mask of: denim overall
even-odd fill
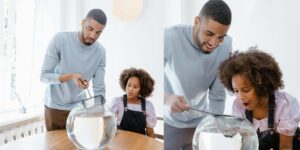
[[[142,112],[138,111],[134,111],[127,108],[127,94],[123,95],[123,99],[124,111],[122,119],[120,124],[118,127],[118,129],[130,131],[146,135],[146,108],[145,99],[141,97],[138,98],[141,100],[141,106]]]

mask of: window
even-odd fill
[[[38,40],[34,41],[36,36],[35,23],[36,12],[35,7],[35,0],[29,0],[25,1],[19,0],[1,0],[0,5],[0,73],[0,113],[11,112],[18,110],[25,111],[25,107],[29,108],[37,106],[41,106],[43,102],[42,97],[44,90],[43,86],[39,81],[40,59],[44,51],[45,50],[35,44],[43,40]],[[36,49],[40,49],[40,53],[36,53]]]
[[[7,111],[14,108],[12,107],[15,106],[19,106],[17,99],[16,92],[16,31],[15,33],[16,29],[15,27],[16,23],[16,13],[15,0],[5,0],[0,2],[2,3],[0,7],[1,13],[0,20],[1,27],[0,32],[1,30],[0,45],[0,70],[1,74],[0,75],[0,79],[2,80],[0,86],[0,98],[1,96],[0,103],[0,112]]]

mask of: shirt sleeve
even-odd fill
[[[93,78],[93,84],[94,94],[97,95],[103,95],[101,96],[105,97],[105,84],[104,79],[105,75],[106,59],[106,55],[105,50],[103,47],[101,55],[102,54],[100,59],[102,60],[100,62]]]
[[[164,64],[165,66],[167,62],[170,58],[170,56],[171,50],[170,52],[171,46],[170,42],[171,40],[172,35],[171,37],[170,32],[169,30],[171,29],[165,29],[164,32],[164,42],[165,40],[164,45]]]
[[[225,101],[226,93],[225,95],[225,90],[219,79],[216,77],[214,82],[212,84],[209,89],[209,106],[210,112],[212,112],[218,114],[222,114],[224,113]]]
[[[286,93],[279,93],[276,98],[277,110],[275,115],[276,120],[278,120],[278,122],[277,129],[278,133],[288,136],[293,136],[299,124],[300,120],[300,110],[299,103],[297,99],[291,96]]]
[[[172,39],[172,35],[170,33],[170,29],[165,29],[164,34],[164,93],[174,93],[172,89],[171,83],[170,80],[166,74],[168,72],[169,66],[168,66],[171,60],[171,54],[172,44],[170,44]]]
[[[117,114],[117,107],[116,102],[116,98],[114,98],[108,102],[107,105],[111,110],[114,114]]]
[[[152,128],[154,128],[157,122],[157,118],[153,104],[149,101],[146,101],[146,115],[147,127]]]
[[[125,111],[123,109],[123,104],[120,98],[116,97],[117,98],[113,98],[108,104],[108,105],[113,113],[114,113],[117,120],[117,124],[119,125],[121,121],[123,113],[121,112]]]
[[[209,104],[210,112],[213,112],[219,114],[223,114],[224,112],[225,102],[226,96],[225,89],[218,76],[216,72],[216,76],[214,81],[209,88]],[[223,45],[225,48],[224,54],[222,54],[222,58],[220,59],[220,63],[229,57],[232,50],[232,41],[230,37],[226,37],[226,39],[224,45]]]
[[[41,74],[40,78],[42,82],[52,84],[57,84],[61,83],[59,79],[59,74],[54,71],[56,67],[60,60],[60,48],[62,40],[60,38],[59,34],[56,34],[49,44],[47,48],[46,53],[44,57],[43,66],[42,64]]]

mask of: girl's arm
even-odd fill
[[[146,127],[147,136],[154,138],[154,129],[152,128]]]
[[[147,136],[154,138],[155,137],[154,132],[154,128],[157,122],[157,117],[155,113],[155,110],[153,105],[150,101],[146,100],[146,118],[147,124],[146,128]]]
[[[291,150],[294,148],[292,146],[293,136],[288,136],[281,134],[280,135],[280,146],[279,144],[280,148],[278,149],[283,150]]]

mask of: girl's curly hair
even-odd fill
[[[130,69],[126,69],[121,73],[119,82],[121,87],[125,92],[126,90],[126,86],[129,79],[129,78],[133,77],[137,77],[140,81],[140,93],[139,91],[140,96],[145,98],[149,96],[150,96],[154,89],[154,84],[155,82],[151,76],[144,70],[143,69],[129,68]]]
[[[236,75],[245,75],[253,85],[255,89],[257,96],[261,97],[264,96],[268,96],[273,93],[277,90],[283,88],[284,86],[282,79],[282,73],[280,69],[278,64],[272,56],[266,53],[259,50],[255,47],[251,47],[248,51],[244,52],[239,52],[237,51],[231,54],[230,58],[222,62],[219,68],[218,74],[220,79],[222,83],[230,92],[234,92],[232,85],[232,77]]]

